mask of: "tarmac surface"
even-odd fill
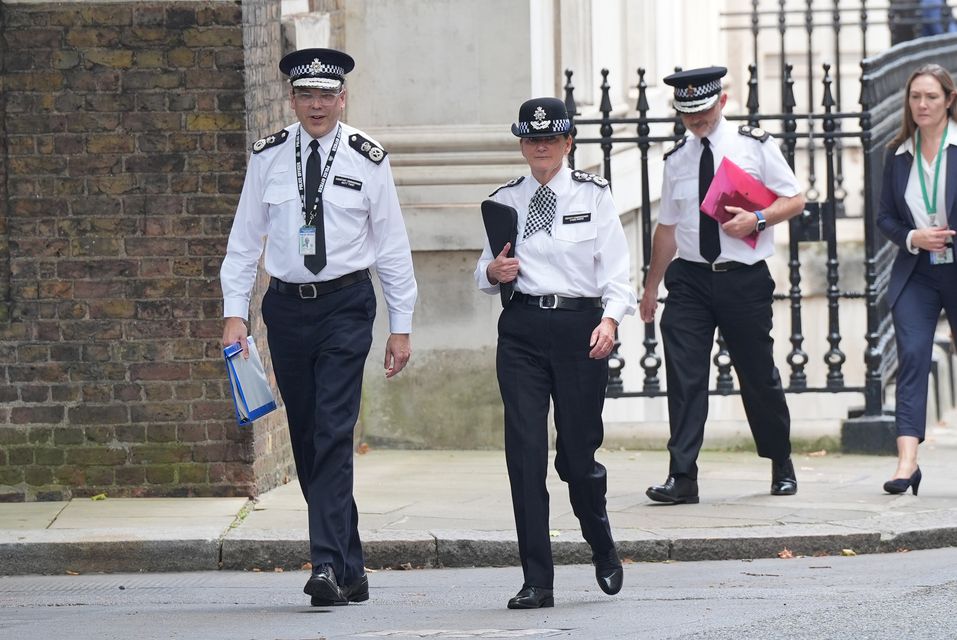
[[[647,487],[666,479],[668,463],[666,451],[599,451],[598,459],[608,468],[608,509],[620,555],[627,562],[689,561],[773,557],[780,555],[844,555],[957,546],[957,414],[952,413],[945,422],[934,426],[919,452],[923,479],[919,494],[885,495],[881,486],[895,471],[895,457],[847,455],[824,451],[793,456],[800,489],[796,496],[770,496],[770,462],[748,452],[703,452],[699,460],[700,505],[652,504],[644,494]],[[269,571],[299,569],[308,561],[307,513],[296,480],[251,500],[243,498],[141,498],[0,504],[0,575],[157,571],[249,570]],[[373,451],[356,456],[355,493],[368,568],[510,566],[519,564],[504,457],[501,451]],[[590,554],[568,502],[566,488],[552,467],[549,473],[553,554],[557,564],[589,563]]]

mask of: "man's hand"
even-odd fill
[[[385,349],[385,358],[384,362],[385,376],[388,379],[399,373],[407,364],[411,356],[411,346],[409,334],[404,334],[392,333],[389,337]]]
[[[609,317],[603,317],[600,323],[593,331],[590,338],[589,346],[592,347],[589,353],[589,357],[595,359],[601,359],[607,357],[611,352],[614,346],[616,329],[618,325],[615,320]]]
[[[931,252],[941,252],[946,248],[946,244],[951,241],[956,232],[952,229],[935,227],[917,229],[911,236],[911,244],[916,247]]]
[[[742,239],[754,232],[756,228],[758,218],[755,213],[746,210],[739,207],[731,206],[726,206],[725,209],[728,213],[734,215],[731,219],[721,225],[725,233],[735,238]]]
[[[509,258],[507,255],[511,247],[511,243],[506,243],[502,250],[493,261],[488,264],[486,272],[488,279],[491,284],[508,283],[515,280],[519,271],[519,262],[517,258]]]
[[[639,308],[640,317],[644,323],[650,323],[654,321],[657,307],[657,286],[654,289],[646,287],[641,298]]]
[[[226,317],[222,341],[224,348],[237,343],[241,345],[243,353],[243,357],[248,359],[249,355],[248,344],[246,339],[247,333],[247,328],[244,320],[239,317]]]

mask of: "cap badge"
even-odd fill
[[[533,115],[535,120],[530,122],[531,127],[536,130],[543,130],[547,128],[551,125],[551,121],[545,119],[547,114],[546,113],[542,106],[538,106]]]
[[[308,69],[311,74],[317,74],[321,73],[322,69],[322,64],[318,58],[314,58],[310,64]]]
[[[377,163],[381,161],[384,156],[383,150],[377,147],[371,147],[368,152],[370,159]]]

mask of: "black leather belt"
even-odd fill
[[[754,265],[735,261],[731,261],[710,263],[693,261],[679,258],[682,262],[701,269],[709,270],[716,273],[725,272],[741,268],[749,267]]]
[[[272,277],[269,284],[269,288],[281,294],[297,297],[304,300],[315,299],[323,295],[336,291],[353,284],[370,279],[370,273],[368,269],[364,269],[327,281],[308,283],[289,283]]]
[[[533,296],[518,292],[514,292],[512,299],[519,302],[545,309],[585,310],[602,307],[601,299],[596,297],[565,297],[554,294],[550,294],[539,296]]]

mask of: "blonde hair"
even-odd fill
[[[905,87],[901,129],[892,141],[887,146],[891,148],[896,148],[905,141],[913,137],[917,127],[910,107],[909,96],[913,81],[920,76],[927,75],[938,81],[946,97],[953,97],[957,92],[955,85],[950,73],[944,68],[938,64],[930,63],[917,68],[909,77]],[[951,102],[947,110],[950,118],[957,123],[957,98]]]

